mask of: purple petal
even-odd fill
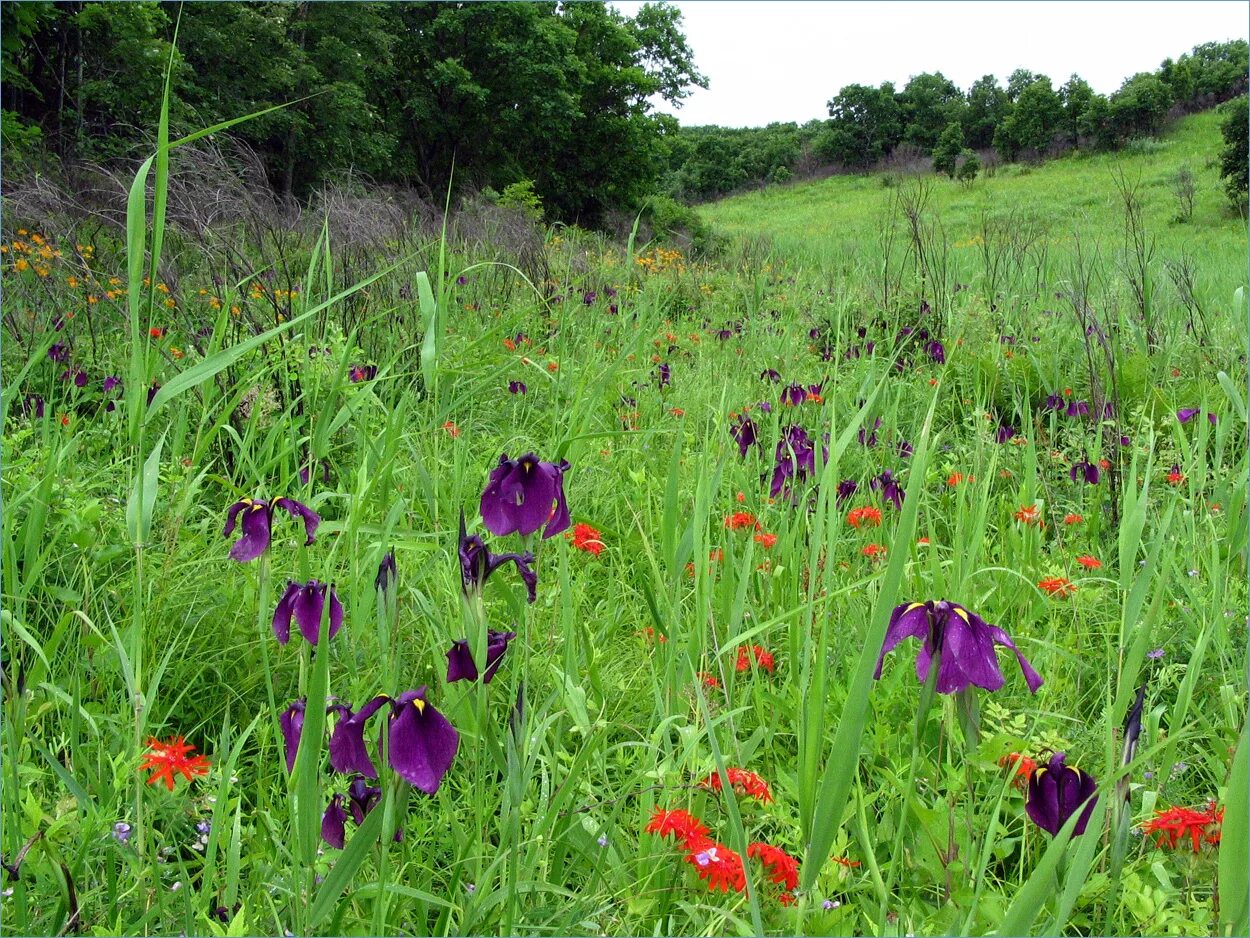
[[[298,748],[301,738],[306,704],[302,698],[293,702],[280,716],[280,727],[284,737],[286,766],[289,774],[293,769]]]
[[[343,849],[345,844],[345,826],[346,814],[342,806],[342,795],[334,794],[323,815],[321,826],[321,837],[329,845],[338,849]]]
[[[389,729],[388,754],[392,768],[408,782],[428,794],[434,794],[451,765],[458,748],[459,734],[445,717],[424,700],[425,687],[406,692],[394,700]]]
[[[368,753],[364,738],[366,723],[389,698],[380,694],[355,713],[346,708],[341,708],[347,715],[340,718],[336,724],[329,743],[330,761],[334,771],[345,774],[358,773],[369,778],[377,778],[377,770]]]
[[[904,639],[910,637],[925,640],[929,634],[928,607],[923,603],[900,604],[893,610],[874,674],[874,679],[880,679],[884,656],[898,645]]]
[[[955,693],[972,684],[989,691],[995,691],[1003,685],[1004,679],[997,661],[992,639],[984,620],[952,602],[945,612],[940,669],[937,689],[938,693]]]
[[[274,504],[286,510],[293,518],[302,519],[305,526],[306,538],[305,547],[314,543],[316,530],[321,520],[320,516],[303,504],[290,498],[278,498]]]
[[[288,644],[290,637],[290,625],[295,603],[300,591],[300,585],[292,581],[288,581],[287,588],[276,606],[272,622],[274,634],[281,645]]]
[[[1201,410],[1198,408],[1181,408],[1176,413],[1178,421],[1183,424],[1188,422],[1194,418]]]
[[[1001,628],[994,626],[988,626],[988,631],[993,641],[1008,648],[1014,653],[1031,692],[1035,694],[1045,681],[1035,670],[1019,650],[1011,638]]]
[[[241,524],[242,536],[231,548],[228,557],[239,562],[247,562],[257,558],[269,547],[271,535],[269,506],[264,501],[251,501],[243,515]]]
[[[446,653],[448,664],[446,678],[447,684],[462,680],[476,681],[478,673],[467,639],[455,640],[450,649]]]

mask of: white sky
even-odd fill
[[[1177,58],[1199,43],[1250,37],[1250,5],[1245,0],[1209,2],[1162,0],[1075,0],[963,2],[793,2],[789,0],[686,0],[674,3],[684,14],[684,31],[695,56],[696,66],[710,81],[708,90],[696,89],[677,111],[662,103],[658,109],[675,113],[683,125],[761,126],[774,121],[803,121],[827,117],[826,101],[852,82],[875,86],[888,79],[900,90],[912,74],[940,71],[965,91],[981,75],[996,74],[1004,86],[1008,75],[1019,66],[1048,75],[1057,87],[1076,71],[1100,93],[1109,94],[1133,73],[1155,70],[1166,57]],[[627,16],[636,13],[642,2],[618,0],[613,5]]]

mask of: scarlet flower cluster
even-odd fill
[[[754,515],[748,512],[737,512],[725,518],[724,524],[725,528],[731,530],[737,530],[747,528],[753,529],[758,531],[761,527]]]
[[[774,547],[778,539],[777,534],[767,533],[758,533],[754,535],[754,540],[767,550]]]
[[[1040,520],[1040,511],[1037,504],[1027,506],[1023,506],[1015,512],[1014,516],[1016,520],[1026,524],[1038,524]]]
[[[1224,815],[1224,808],[1216,809],[1214,802],[1209,802],[1205,809],[1196,809],[1176,807],[1163,811],[1156,811],[1155,817],[1144,823],[1141,828],[1144,834],[1157,834],[1156,846],[1176,849],[1185,835],[1189,837],[1194,854],[1198,852],[1201,843],[1218,844],[1221,839],[1221,827]]]
[[[152,738],[147,741],[149,752],[146,759],[139,767],[140,771],[150,769],[154,770],[147,783],[151,785],[159,780],[163,781],[171,792],[175,786],[174,773],[179,773],[188,781],[192,781],[194,776],[202,776],[208,773],[210,766],[209,760],[202,755],[188,756],[196,747],[186,743],[181,735],[164,742]]]
[[[866,524],[873,526],[880,526],[882,521],[882,514],[878,508],[871,506],[866,506],[853,509],[848,513],[847,520],[850,525],[858,529]]]
[[[1029,778],[1037,768],[1037,761],[1021,753],[1011,752],[998,761],[1000,766],[1015,766],[1013,784],[1020,790],[1027,788]]]
[[[685,855],[684,860],[692,866],[711,891],[743,893],[746,888],[746,877],[742,855],[708,836],[709,830],[699,819],[682,809],[668,810],[657,808],[645,829],[649,833],[673,838]],[[798,887],[798,861],[779,848],[763,842],[753,842],[748,845],[747,857],[759,859],[769,880],[783,889],[777,898],[782,905],[794,903],[793,891]]]
[[[747,770],[731,767],[726,769],[726,774],[733,789],[737,794],[751,797],[762,803],[770,803],[773,799],[769,786],[757,773]],[[713,772],[700,783],[701,787],[708,788],[718,792],[723,790],[721,775],[717,772]]]
[[[575,549],[581,550],[598,557],[604,548],[601,532],[586,523],[578,523],[565,535],[567,539],[571,540]]]
[[[1072,595],[1077,591],[1077,587],[1064,577],[1048,577],[1038,582],[1038,587],[1053,597],[1063,598]]]
[[[759,645],[739,646],[735,667],[738,672],[744,672],[752,668],[752,658],[755,665],[771,673],[775,672],[775,662],[772,654]]]

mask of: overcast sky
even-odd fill
[[[710,81],[708,90],[696,89],[679,110],[662,105],[685,125],[761,126],[774,121],[804,121],[827,117],[826,102],[843,86],[854,83],[873,85],[892,80],[899,90],[915,73],[940,71],[965,91],[980,76],[995,73],[1004,84],[1009,73],[1020,67],[1049,75],[1057,88],[1075,71],[1101,93],[1112,93],[1126,77],[1141,71],[1154,71],[1167,56],[1175,58],[1199,43],[1249,37],[1250,7],[1244,0],[1205,2],[1072,0],[973,2],[793,2],[789,0],[686,0],[674,3],[684,13],[684,29],[699,69]],[[642,3],[614,2],[622,13],[633,15]]]

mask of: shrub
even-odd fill
[[[1250,121],[1250,105],[1245,94],[1226,103],[1220,110],[1223,115],[1221,128],[1224,144],[1220,158],[1221,174],[1229,200],[1239,206],[1246,204],[1250,171],[1248,164],[1248,148],[1250,144],[1250,131],[1247,126]]]
[[[498,205],[507,208],[516,208],[520,209],[537,220],[542,218],[544,211],[542,200],[534,190],[534,184],[532,180],[524,179],[506,186],[498,199]]]

